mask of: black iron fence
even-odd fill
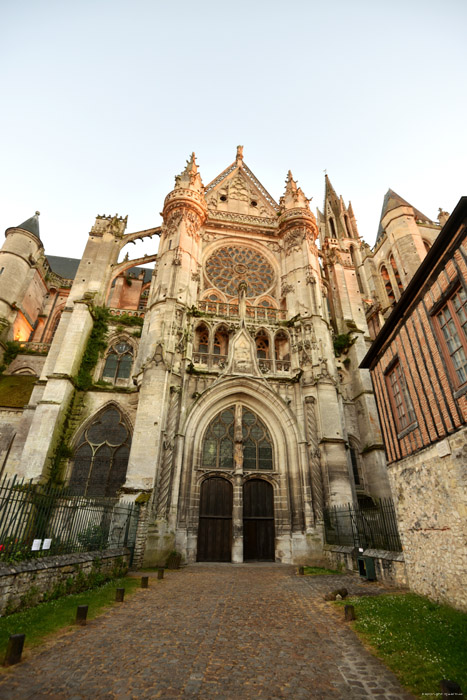
[[[121,547],[125,546],[133,550],[135,541],[138,516],[138,507],[131,503],[118,501],[114,498],[94,498],[75,495],[68,489],[39,484],[11,477],[0,480],[0,561],[9,562],[21,561],[37,557]]]
[[[398,532],[396,514],[392,499],[382,499],[375,507],[361,508],[351,504],[324,509],[325,540],[327,544],[351,546],[367,549],[381,549],[391,551],[402,551],[402,547]]]

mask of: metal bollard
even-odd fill
[[[298,569],[298,574],[302,576],[304,575],[304,566],[300,566]]]
[[[13,665],[20,662],[22,654],[25,638],[25,634],[14,634],[10,635],[8,643],[4,662],[3,666],[8,666]]]
[[[148,588],[148,584],[149,578],[148,576],[145,576],[141,577],[141,588],[146,589]]]
[[[158,574],[157,578],[160,580],[164,578],[164,570],[163,568],[159,568],[158,570]]]
[[[79,605],[81,606],[77,606],[77,611],[75,623],[79,625],[84,626],[86,625],[86,622],[88,610],[88,606],[86,605]]]
[[[354,620],[356,619],[355,610],[353,605],[345,605],[344,609],[345,613],[345,620],[348,621]]]
[[[117,588],[116,590],[116,594],[115,601],[118,602],[123,602],[124,600],[125,589],[123,588]]]
[[[443,679],[440,683],[440,687],[442,695],[442,698],[450,698],[454,697],[463,700],[464,696],[460,687],[457,682],[446,679]]]

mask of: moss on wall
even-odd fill
[[[37,377],[29,375],[5,375],[0,377],[0,407],[23,408],[29,401],[34,385],[37,381]]]

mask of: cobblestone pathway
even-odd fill
[[[59,638],[20,664],[0,674],[0,696],[3,700],[52,698],[59,700],[166,698],[196,698],[200,700],[283,700],[382,698],[392,700],[412,697],[401,688],[393,674],[367,652],[342,620],[343,613],[323,601],[323,593],[345,584],[352,593],[381,590],[378,584],[361,583],[352,577],[296,577],[294,567],[282,565],[210,565],[196,564],[179,571],[167,572],[163,582],[152,579],[148,590],[139,590],[125,602],[89,623]]]

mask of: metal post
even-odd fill
[[[344,609],[345,615],[345,620],[348,621],[354,620],[356,619],[354,606],[352,605],[345,605]]]
[[[146,589],[148,588],[148,584],[149,578],[148,576],[145,576],[141,577],[141,588]]]
[[[88,611],[88,605],[79,605],[81,606],[77,606],[76,623],[77,624],[83,626],[87,625],[86,624],[87,615]]]
[[[304,567],[302,566],[301,565],[298,569],[298,574],[302,576],[304,575]]]
[[[25,634],[14,634],[10,635],[8,643],[4,662],[3,666],[8,666],[13,665],[21,661],[21,659],[25,638]]]
[[[163,568],[159,568],[158,570],[158,574],[157,578],[160,580],[164,578],[164,570]]]
[[[123,602],[124,598],[125,590],[125,588],[117,588],[116,590],[116,594],[115,601],[118,602]]]

